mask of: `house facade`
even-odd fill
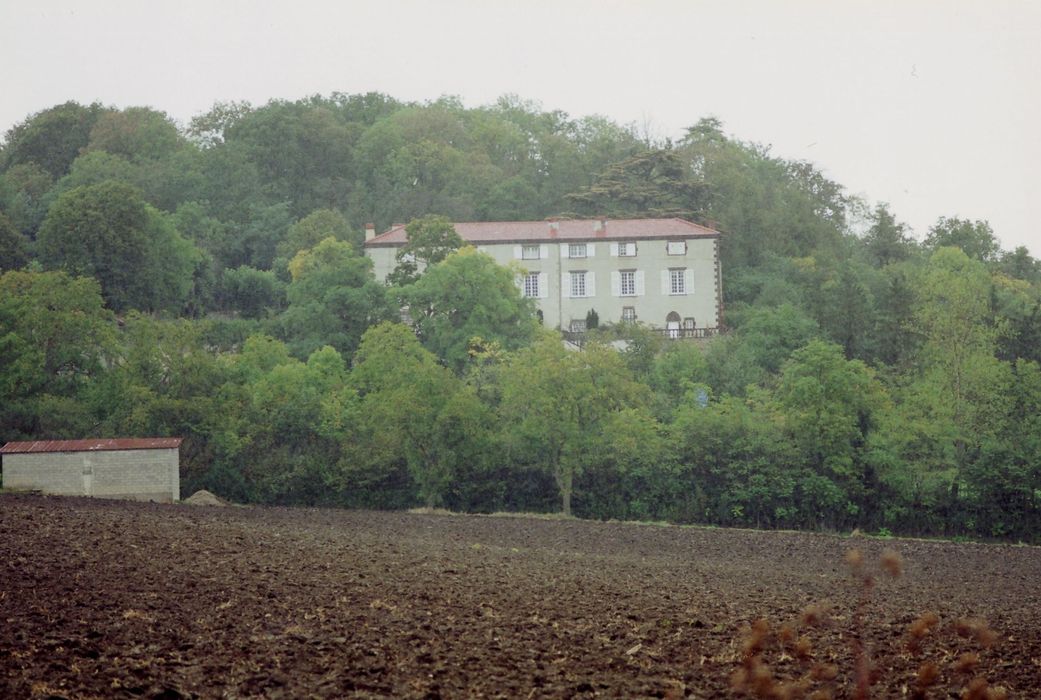
[[[161,502],[176,502],[180,496],[179,473],[179,450],[182,438],[132,438],[53,441],[9,442],[0,449],[4,487],[17,490],[37,490],[48,494],[102,497]]]
[[[544,325],[566,331],[584,331],[588,312],[595,311],[601,322],[637,321],[660,330],[670,337],[703,337],[717,332],[722,322],[719,232],[680,218],[662,219],[612,219],[517,222],[473,222],[453,224],[458,235],[497,262],[518,269],[517,282],[524,296],[536,300]],[[397,265],[396,252],[408,242],[404,225],[396,225],[378,236],[372,226],[366,229],[365,254],[373,260],[375,276],[382,282]]]

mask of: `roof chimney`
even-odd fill
[[[376,234],[375,229],[375,225],[372,223],[365,223],[365,241],[372,240]]]
[[[597,218],[593,223],[593,228],[596,238],[602,238],[606,236],[606,220]]]
[[[555,238],[559,235],[560,224],[558,220],[554,219],[549,219],[549,235],[551,238]]]

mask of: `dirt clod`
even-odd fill
[[[793,697],[853,697],[854,665],[848,632],[859,588],[844,562],[848,539],[821,534],[645,526],[617,523],[276,508],[185,508],[175,505],[1,494],[0,507],[0,697],[396,697],[729,697],[733,688],[764,688]],[[901,697],[928,682],[929,697],[1035,697],[1041,682],[1041,605],[1037,604],[1041,549],[909,540],[859,538],[865,570],[874,571],[884,547],[900,553],[902,577],[880,576],[864,615],[863,645],[871,654],[873,698]],[[742,667],[742,635],[754,633],[762,661]],[[916,654],[906,653],[909,637],[917,642]],[[908,635],[916,621],[926,634]]]

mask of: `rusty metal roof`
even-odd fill
[[[12,442],[6,443],[0,450],[0,454],[65,452],[103,451],[179,448],[183,438],[176,438],[131,438],[109,439],[63,440]]]
[[[513,243],[558,241],[617,240],[718,237],[719,231],[680,218],[659,218],[655,219],[587,219],[508,222],[458,222],[453,224],[456,231],[465,241],[475,244]],[[407,240],[404,224],[395,224],[392,228],[365,243],[365,247],[397,247],[405,244]]]

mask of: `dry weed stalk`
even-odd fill
[[[744,695],[769,700],[829,700],[837,695],[840,670],[836,664],[825,662],[830,650],[822,648],[819,661],[811,630],[832,625],[824,607],[812,603],[802,610],[797,620],[780,625],[774,633],[768,620],[760,619],[743,629],[740,666],[731,676],[731,690]],[[866,624],[877,576],[866,567],[863,552],[853,548],[844,556],[858,591],[847,634],[853,659],[853,687],[850,697],[860,700],[869,699],[876,676],[865,642]],[[937,638],[941,618],[931,611],[922,614],[908,626],[906,649],[914,656],[922,653],[924,641]],[[913,698],[926,698],[928,691],[943,681],[943,667],[934,661],[923,660],[906,692]],[[957,636],[972,639],[985,650],[996,642],[996,635],[982,619],[964,618],[956,621],[951,628]],[[1005,700],[1007,692],[1004,688],[991,686],[983,676],[970,679],[961,694],[962,700]],[[796,678],[789,680],[778,678],[765,659],[766,652],[772,649],[780,651],[779,660],[794,659],[802,670]],[[878,570],[895,579],[903,574],[903,561],[898,552],[885,549],[878,560]],[[954,676],[971,676],[977,669],[980,658],[978,652],[964,652],[949,667]]]

